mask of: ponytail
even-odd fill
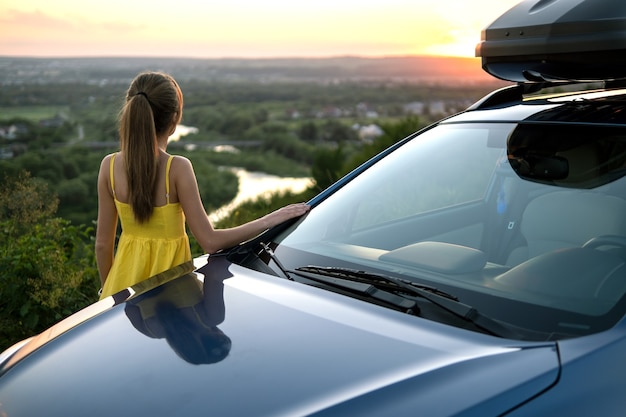
[[[136,221],[143,224],[148,221],[153,213],[158,169],[159,151],[157,137],[168,132],[172,125],[172,121],[180,122],[182,115],[182,94],[177,84],[170,76],[159,73],[142,73],[135,78],[127,92],[126,101],[120,113],[119,124],[120,145],[124,158],[124,163],[128,179],[129,199]]]

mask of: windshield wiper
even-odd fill
[[[290,270],[284,267],[268,244],[260,242],[261,248],[277,266],[287,279],[293,280],[292,274],[341,288],[366,297],[376,299],[396,307],[410,314],[418,314],[420,310],[416,302],[409,298],[396,294],[401,292],[425,299],[435,305],[464,320],[469,322],[495,336],[510,338],[521,338],[520,334],[489,317],[482,314],[472,306],[460,302],[457,297],[437,288],[390,276],[346,268],[314,266],[306,266]],[[381,285],[388,289],[393,289],[394,294],[376,287]]]
[[[387,291],[380,289],[376,285],[362,281],[358,281],[338,276],[332,276],[332,274],[321,274],[318,272],[309,272],[299,268],[295,271],[288,272],[307,279],[332,286],[364,297],[374,299],[395,307],[405,313],[417,315],[420,311],[415,300]]]
[[[380,289],[371,284],[352,280],[347,280],[341,277],[334,277],[330,275],[326,275],[323,277],[318,276],[323,274],[314,275],[303,271],[290,271],[285,268],[274,252],[270,245],[263,242],[259,242],[262,250],[277,266],[287,279],[293,280],[292,274],[296,274],[315,281],[320,282],[344,289],[368,298],[372,298],[393,306],[409,314],[416,314],[420,311],[415,301]]]
[[[482,314],[472,306],[460,302],[457,297],[436,288],[416,283],[396,277],[345,268],[313,266],[305,266],[289,272],[311,279],[311,273],[337,279],[349,280],[361,283],[383,283],[388,288],[395,286],[397,290],[424,299],[458,317],[469,322],[495,336],[510,338],[520,338],[521,335],[491,318]]]
[[[270,258],[277,266],[287,279],[292,280],[293,280],[289,272],[282,264],[276,256],[272,248],[267,244],[263,242],[260,242],[260,246],[262,247],[264,253],[266,253]]]
[[[362,280],[367,282],[376,281],[396,290],[400,289],[404,289],[412,293],[416,292],[416,290],[422,290],[432,294],[447,298],[451,300],[458,301],[458,297],[431,286],[421,284],[395,277],[347,268],[333,267],[309,266],[296,268],[295,273],[300,271],[316,273],[323,275],[356,280]]]

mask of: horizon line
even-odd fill
[[[296,60],[303,59],[316,60],[350,58],[363,59],[382,59],[405,58],[431,58],[476,60],[481,58],[474,56],[440,55],[436,54],[397,54],[375,55],[344,54],[336,55],[296,56],[283,55],[269,56],[227,56],[213,57],[209,56],[203,57],[199,56],[155,55],[53,55],[22,55],[0,54],[0,58],[23,59],[123,59],[178,59],[201,60]]]

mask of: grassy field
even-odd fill
[[[69,112],[69,106],[25,106],[21,107],[0,107],[0,120],[6,120],[14,118],[22,118],[33,121],[37,121],[53,117],[59,114],[63,114],[67,115]]]

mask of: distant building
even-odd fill
[[[11,140],[16,139],[17,135],[17,128],[14,124],[9,126],[0,126],[0,138]]]
[[[301,116],[300,112],[296,109],[287,109],[286,112],[286,117],[289,119],[299,119]]]
[[[384,131],[379,126],[374,124],[363,126],[356,125],[352,127],[357,131],[358,138],[365,142],[372,142],[375,138],[384,134]]]
[[[441,115],[445,114],[446,110],[446,106],[444,102],[442,101],[433,101],[428,104],[429,109],[429,113],[432,115]]]
[[[403,106],[403,109],[406,114],[420,115],[424,114],[425,106],[426,105],[422,102],[417,101],[415,102],[408,103]]]
[[[366,103],[361,102],[356,105],[356,111],[358,115],[368,118],[377,118],[380,116],[379,115],[378,111]]]
[[[14,153],[11,148],[7,147],[0,147],[0,160],[10,159],[14,157],[15,156]]]
[[[0,138],[10,140],[15,140],[21,135],[28,133],[28,129],[27,126],[20,124],[13,124],[9,125],[0,125]]]
[[[334,106],[328,106],[316,112],[316,118],[340,118],[346,115],[346,114],[341,108]]]

